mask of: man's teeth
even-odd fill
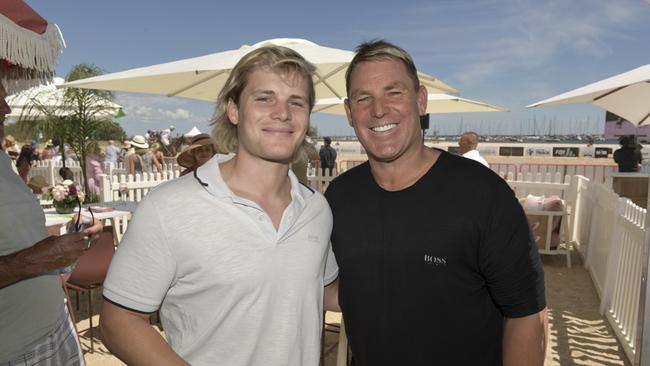
[[[387,124],[382,126],[376,127],[370,129],[376,132],[384,132],[392,129],[396,127],[397,125],[398,124],[390,123],[392,124]]]

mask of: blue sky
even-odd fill
[[[435,76],[460,90],[461,96],[502,106],[512,111],[507,113],[432,115],[432,128],[446,135],[473,129],[483,134],[531,132],[578,133],[603,133],[605,112],[592,106],[566,106],[525,109],[526,105],[642,65],[650,63],[650,5],[644,0],[494,0],[360,1],[295,2],[283,1],[262,2],[240,1],[138,1],[26,0],[29,4],[45,18],[59,25],[68,46],[59,59],[57,74],[62,77],[77,63],[93,63],[109,73],[223,51],[271,38],[303,38],[325,46],[352,50],[361,41],[382,37],[401,46],[411,53],[419,70]],[[142,134],[148,129],[160,129],[173,125],[185,132],[195,125],[206,133],[214,107],[211,103],[138,94],[118,93],[116,102],[123,105],[127,116],[120,120],[128,134]],[[313,114],[312,121],[322,135],[353,135],[344,117]]]

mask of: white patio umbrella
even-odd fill
[[[123,71],[75,81],[64,84],[60,87],[70,87],[156,94],[210,101],[215,101],[227,78],[230,71],[243,56],[257,48],[268,45],[278,45],[287,47],[296,51],[318,68],[314,79],[317,98],[342,98],[346,97],[345,82],[345,74],[347,67],[354,56],[353,52],[319,45],[303,39],[283,39],[265,40],[251,46],[245,45],[238,49],[216,53],[204,56]],[[457,93],[457,90],[432,76],[420,73],[420,80],[431,93]]]
[[[6,100],[12,110],[7,116],[9,119],[16,120],[22,117],[33,118],[37,119],[43,117],[43,113],[40,109],[35,107],[36,104],[47,108],[51,108],[57,113],[63,115],[67,114],[65,110],[61,108],[64,98],[65,91],[55,86],[65,83],[63,78],[55,77],[51,83],[37,86],[13,95],[8,96]],[[122,106],[106,99],[99,99],[97,103],[98,110],[102,110],[98,113],[98,117],[115,117],[123,115]]]
[[[613,113],[639,126],[650,123],[650,64],[640,67],[582,87],[530,105],[526,107],[535,107],[545,105],[552,105],[586,103],[595,105]]]
[[[508,110],[497,106],[485,103],[446,94],[429,94],[428,99],[426,112],[432,114],[452,113],[473,112],[503,112]],[[318,99],[313,111],[316,112],[339,115],[346,115],[343,103],[343,99],[334,98]]]

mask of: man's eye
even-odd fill
[[[265,96],[261,96],[263,97],[258,97],[254,100],[258,101],[265,102],[270,100],[270,98]]]
[[[397,90],[393,90],[393,91],[388,92],[389,96],[398,96],[402,94],[402,91]]]
[[[365,96],[363,96],[356,99],[357,104],[358,103],[366,102],[369,101],[369,97]]]
[[[305,107],[305,103],[304,103],[301,101],[292,101],[289,103],[293,106],[294,106],[298,107],[303,108]]]

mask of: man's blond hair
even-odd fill
[[[385,59],[392,59],[400,62],[405,66],[408,75],[412,80],[414,84],[414,90],[418,90],[420,86],[420,82],[417,73],[417,69],[411,56],[403,49],[385,40],[380,39],[378,40],[373,40],[361,43],[356,50],[356,54],[350,63],[346,72],[346,92],[350,98],[350,83],[351,75],[354,70],[360,63]]]
[[[315,102],[315,93],[313,78],[316,68],[298,53],[290,48],[279,46],[265,46],[254,50],[243,57],[232,70],[225,84],[218,97],[215,114],[210,124],[214,125],[212,136],[219,153],[235,153],[238,147],[237,126],[230,121],[227,114],[228,101],[232,100],[238,106],[241,94],[247,84],[249,75],[254,71],[261,68],[267,68],[286,77],[299,76],[305,79],[308,85],[309,113],[313,109]]]

